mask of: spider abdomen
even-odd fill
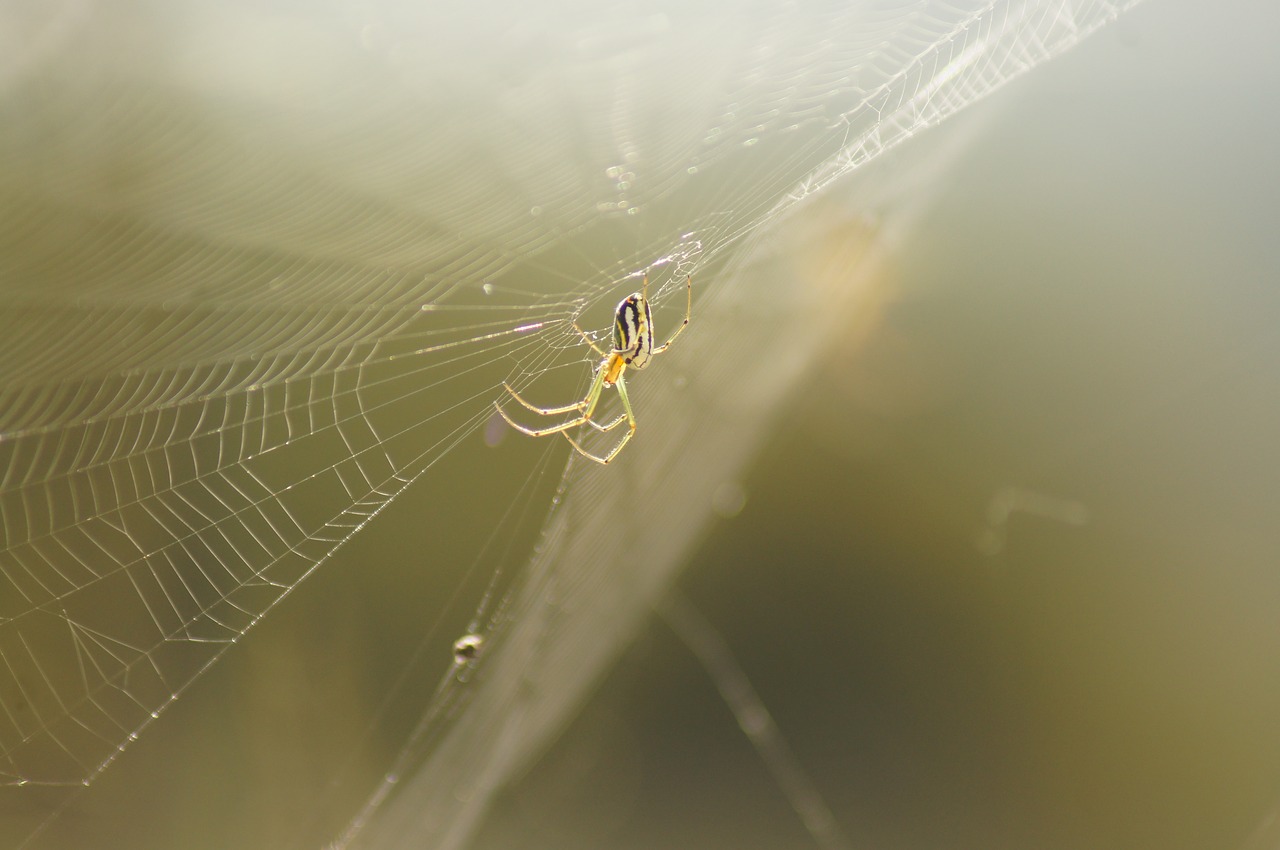
[[[644,369],[653,354],[653,326],[650,306],[646,298],[640,293],[634,293],[619,303],[616,313],[614,331],[614,352],[622,356],[629,368]]]

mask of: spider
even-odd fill
[[[562,433],[578,453],[601,464],[609,464],[636,432],[636,421],[628,399],[624,377],[625,370],[629,367],[639,370],[647,366],[651,358],[666,351],[689,323],[691,311],[691,276],[686,280],[687,303],[684,321],[665,343],[655,349],[651,309],[647,298],[648,278],[646,273],[641,292],[633,293],[620,302],[615,313],[613,351],[606,353],[574,322],[573,327],[594,351],[603,357],[588,391],[581,401],[560,407],[542,408],[529,403],[504,382],[503,386],[512,397],[526,408],[541,415],[555,415],[578,411],[581,415],[547,428],[533,429],[522,426],[511,419],[499,403],[495,402],[496,409],[506,422],[522,433],[536,437]],[[611,430],[625,420],[630,430],[607,454],[600,456],[588,452],[566,432],[571,429],[587,424],[603,432]],[[603,389],[615,385],[625,412],[607,424],[601,424],[592,419]]]

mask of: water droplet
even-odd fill
[[[505,421],[499,413],[495,410],[491,415],[484,430],[484,441],[487,446],[491,447],[495,447],[501,443],[505,438],[509,429]]]
[[[464,665],[477,658],[483,645],[484,639],[482,635],[474,634],[466,634],[453,643],[453,652],[455,664]]]
[[[770,717],[765,711],[757,707],[751,707],[743,710],[738,717],[740,728],[750,737],[758,736],[766,730],[770,723]]]
[[[743,487],[737,481],[727,481],[717,487],[712,497],[712,508],[717,515],[727,519],[737,516],[745,507],[747,496]]]

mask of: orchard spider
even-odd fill
[[[577,411],[580,415],[548,428],[533,429],[522,426],[511,419],[499,403],[495,402],[496,411],[516,430],[535,438],[561,432],[582,456],[602,464],[609,464],[636,432],[636,421],[627,396],[624,373],[628,367],[640,370],[647,366],[651,358],[666,351],[689,323],[691,311],[691,276],[687,278],[687,306],[684,321],[665,343],[655,349],[651,309],[647,298],[648,278],[646,274],[641,292],[633,293],[620,302],[615,313],[613,351],[606,353],[574,322],[573,327],[596,353],[603,357],[588,391],[581,401],[560,407],[544,408],[529,403],[504,382],[503,386],[514,399],[530,410],[541,415],[555,415]],[[572,429],[587,424],[602,432],[611,430],[625,420],[630,430],[606,455],[598,456],[587,451],[566,432]],[[625,412],[603,426],[592,419],[603,389],[615,385]]]

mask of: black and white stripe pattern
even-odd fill
[[[634,293],[622,301],[618,306],[615,319],[614,351],[622,356],[629,367],[642,370],[649,362],[653,349],[653,325],[650,305],[641,293]]]

